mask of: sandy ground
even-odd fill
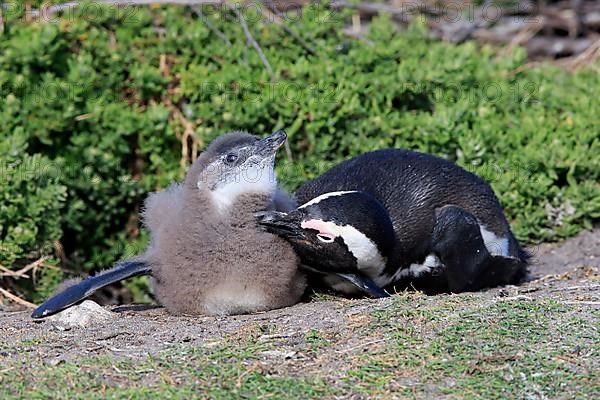
[[[251,315],[227,317],[189,317],[169,315],[164,308],[146,305],[114,306],[105,308],[112,312],[108,321],[97,323],[87,328],[66,328],[48,320],[36,321],[29,318],[29,312],[0,312],[0,335],[2,342],[0,349],[0,362],[17,362],[26,353],[28,359],[41,360],[50,364],[82,357],[107,354],[134,359],[156,353],[173,345],[193,346],[218,344],[224,337],[243,334],[245,330],[261,327],[277,326],[277,336],[292,338],[314,329],[332,332],[352,331],[352,322],[362,314],[387,307],[393,299],[340,299],[332,297],[321,298],[284,309]],[[562,243],[544,244],[530,250],[534,254],[535,262],[530,269],[531,280],[518,287],[497,288],[476,294],[482,302],[490,302],[501,297],[548,298],[572,304],[583,304],[581,318],[588,318],[588,310],[600,308],[600,228],[593,231],[586,231]],[[350,336],[337,351],[351,350],[356,345],[356,341]],[[287,340],[283,352],[296,353],[294,340]],[[427,302],[447,301],[448,295],[428,296]],[[269,336],[267,331],[263,336]]]

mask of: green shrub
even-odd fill
[[[4,273],[11,269],[16,271],[52,252],[54,242],[62,237],[61,220],[61,212],[66,199],[66,188],[58,182],[58,171],[47,157],[37,154],[30,155],[26,153],[27,144],[18,127],[10,137],[2,137],[0,144],[0,153],[3,157],[0,161],[0,235],[0,265]],[[38,300],[49,293],[53,286],[59,282],[62,274],[54,269],[45,268],[37,283],[39,295],[33,299]],[[48,265],[56,264],[56,260],[47,260]],[[29,280],[25,287],[31,289]]]
[[[595,96],[600,90],[600,77],[594,70],[573,74],[548,66],[518,71],[526,60],[521,49],[507,58],[498,58],[493,48],[467,43],[457,46],[429,39],[419,24],[402,33],[393,33],[391,22],[383,16],[375,21],[365,41],[343,35],[344,14],[335,15],[316,5],[284,22],[303,37],[317,53],[312,55],[282,27],[259,18],[252,8],[242,11],[274,70],[275,84],[247,39],[234,13],[221,9],[204,8],[203,18],[181,6],[108,8],[95,6],[93,15],[87,7],[69,11],[62,18],[25,23],[21,10],[5,14],[5,30],[0,42],[0,134],[3,139],[0,162],[5,167],[0,206],[2,265],[14,269],[40,255],[53,254],[53,241],[61,241],[69,261],[65,266],[75,271],[95,271],[143,248],[146,236],[139,233],[137,214],[146,193],[166,186],[169,181],[182,178],[192,150],[228,130],[243,129],[262,135],[286,127],[293,161],[282,154],[278,160],[279,180],[290,190],[344,159],[376,148],[399,146],[433,153],[453,160],[487,179],[497,192],[519,238],[529,242],[553,240],[573,234],[600,216],[600,105]],[[14,176],[20,165],[51,164],[54,174],[43,179]],[[231,47],[209,27],[217,27],[231,41]],[[186,124],[194,130],[189,138],[184,135]],[[189,155],[182,159],[182,143]]]

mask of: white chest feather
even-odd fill
[[[248,193],[274,193],[276,189],[277,183],[273,169],[266,165],[257,164],[250,168],[240,169],[234,180],[210,192],[214,203],[220,213],[226,212],[231,206],[238,196]]]
[[[265,294],[263,289],[249,282],[243,283],[235,279],[231,279],[218,284],[211,291],[207,293],[204,302],[205,312],[210,315],[228,315],[253,312],[265,309],[268,305]]]

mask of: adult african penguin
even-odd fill
[[[480,178],[449,161],[432,155],[401,149],[385,149],[367,153],[341,163],[317,178],[302,185],[295,194],[300,207],[292,212],[266,212],[259,215],[260,224],[290,241],[308,269],[322,275],[326,284],[339,291],[354,295],[359,289],[377,297],[386,295],[379,289],[394,284],[412,286],[430,293],[471,291],[487,287],[519,282],[525,274],[528,258],[511,231],[500,204],[489,185]]]
[[[172,313],[224,315],[261,311],[292,305],[299,301],[305,289],[305,276],[298,268],[299,261],[291,245],[282,238],[257,228],[255,213],[266,210],[290,210],[294,203],[277,188],[274,172],[275,151],[287,140],[284,131],[279,131],[264,139],[238,132],[220,136],[201,154],[189,170],[183,183],[171,185],[168,189],[150,195],[146,200],[143,220],[151,235],[151,241],[143,254],[119,264],[114,268],[87,279],[53,296],[33,312],[32,318],[44,317],[64,309],[89,296],[101,287],[135,275],[152,274],[156,297]]]

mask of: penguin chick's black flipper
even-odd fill
[[[389,294],[387,293],[373,282],[371,279],[361,276],[357,274],[345,273],[336,273],[336,275],[344,279],[349,281],[361,290],[374,298],[382,298],[389,297]]]
[[[134,276],[151,274],[152,270],[149,264],[139,261],[126,261],[118,264],[113,268],[97,275],[86,279],[75,285],[70,287],[46,300],[44,303],[34,310],[31,316],[33,318],[41,318],[49,316],[63,310],[88,297],[98,290],[108,285]]]

